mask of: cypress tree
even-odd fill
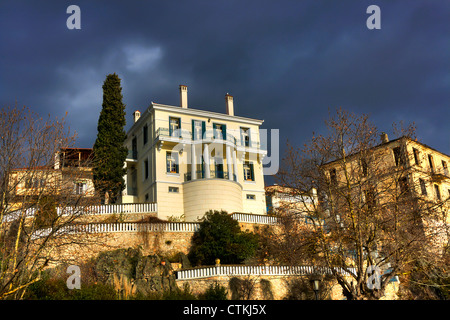
[[[100,196],[102,203],[106,202],[104,200],[107,192],[111,203],[115,203],[120,198],[121,192],[125,187],[125,182],[123,177],[126,173],[124,166],[128,150],[124,145],[126,134],[124,127],[126,123],[125,116],[125,106],[122,101],[122,89],[120,83],[120,78],[115,73],[107,75],[103,85],[103,98],[102,109],[99,117],[97,129],[98,131],[97,138],[93,147],[94,156],[93,173],[93,178],[95,187]]]

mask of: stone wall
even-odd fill
[[[198,279],[182,280],[176,281],[179,288],[183,288],[186,284],[195,295],[204,293],[208,288],[216,283],[226,288],[227,292],[227,298],[234,300],[284,300],[288,299],[299,300],[312,300],[316,298],[311,283],[311,276],[303,276],[221,276]],[[323,278],[320,283],[319,300],[345,300],[341,286],[334,280],[330,278]],[[394,300],[398,298],[397,294],[399,287],[399,283],[389,283],[386,288],[385,295],[380,299],[385,300]]]
[[[53,242],[51,249],[51,255],[53,260],[70,261],[75,264],[81,263],[97,256],[100,252],[110,250],[125,248],[136,248],[140,247],[143,255],[159,254],[170,258],[180,252],[188,254],[191,244],[191,238],[195,232],[178,232],[155,231],[151,232],[116,232],[112,233],[80,234],[59,237],[59,240]],[[70,241],[66,239],[70,236]]]
[[[302,300],[315,299],[314,291],[312,289],[309,276],[220,276],[201,279],[181,280],[177,280],[177,284],[181,289],[187,284],[194,294],[199,294],[203,293],[212,285],[217,283],[227,289],[227,298],[234,300],[273,300],[296,299]],[[320,299],[325,299],[340,300],[344,299],[341,287],[333,282],[323,284],[320,293]]]

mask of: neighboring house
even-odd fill
[[[309,193],[303,193],[293,188],[277,185],[277,184],[265,187],[266,193],[266,206],[267,213],[276,216],[281,216],[284,214],[294,217],[301,223],[310,224],[314,221],[317,221],[315,217],[319,204],[317,196],[317,191],[313,188]]]
[[[35,205],[42,197],[52,197],[58,203],[62,205],[70,205],[76,202],[79,204],[87,199],[92,199],[95,194],[94,189],[91,163],[92,149],[78,148],[61,148],[59,153],[55,154],[54,163],[52,166],[42,166],[31,168],[17,168],[12,170],[9,176],[9,184],[12,190],[12,196],[9,203],[10,208],[13,210],[22,206]]]
[[[373,204],[394,202],[395,196],[397,203],[401,204],[404,198],[410,211],[419,208],[423,210],[432,210],[433,214],[425,218],[421,216],[421,224],[425,233],[438,235],[434,240],[444,246],[448,244],[448,230],[450,223],[450,174],[449,170],[450,156],[443,153],[415,140],[405,137],[389,141],[387,134],[383,133],[381,137],[381,144],[369,149],[365,158],[358,154],[349,155],[345,163],[347,169],[347,176],[352,180],[352,174],[356,173],[360,178],[355,179],[355,187],[364,189],[362,193],[361,204],[369,207]],[[341,158],[323,166],[331,185],[335,187],[336,191],[345,186],[347,180],[344,175],[344,163]],[[371,170],[379,170],[375,187],[369,182],[364,182],[364,177],[370,175]],[[369,159],[369,163],[365,163],[365,159]]]
[[[310,193],[306,194],[301,193],[294,189],[289,187],[280,186],[275,184],[270,186],[265,187],[266,192],[266,196],[267,212],[270,213],[276,214],[275,209],[281,209],[288,210],[295,213],[303,214],[307,214],[315,211],[318,204],[317,192],[314,188]]]
[[[195,221],[210,209],[258,214],[265,214],[265,196],[262,160],[268,151],[260,149],[259,128],[264,121],[234,115],[233,97],[227,94],[225,98],[226,102],[226,114],[188,108],[187,99],[187,86],[180,85],[180,106],[171,106],[153,103],[142,114],[138,111],[134,112],[134,123],[128,132],[126,142],[129,152],[126,162],[127,174],[125,178],[127,186],[123,193],[122,203],[156,202],[158,206],[158,217],[165,219],[171,216],[184,217],[186,221]]]

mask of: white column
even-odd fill
[[[238,174],[237,159],[236,154],[236,150],[234,150],[232,151],[233,163],[234,169],[234,173],[236,176],[236,181],[239,181]]]
[[[191,180],[195,180],[197,179],[196,174],[196,160],[195,145],[193,142],[191,145]]]
[[[226,159],[227,163],[228,171],[229,180],[233,180],[233,169],[232,162],[233,164],[231,153],[231,147],[227,145],[226,148]]]
[[[204,146],[204,153],[203,155],[205,164],[204,162],[204,165],[205,174],[204,178],[210,178],[210,162],[209,145],[205,143]]]

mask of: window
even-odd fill
[[[74,182],[75,186],[75,194],[77,195],[81,195],[85,194],[86,190],[86,183],[84,182]]]
[[[175,137],[179,137],[181,136],[180,132],[181,124],[180,118],[169,117],[169,135]]]
[[[167,152],[166,155],[166,159],[167,173],[179,173],[178,158],[178,153],[174,152]]]
[[[173,187],[169,186],[169,193],[179,193],[179,188],[177,187]]]
[[[367,159],[363,158],[362,157],[361,161],[362,174],[365,178],[368,174],[368,168]]]
[[[224,178],[224,171],[223,162],[223,158],[219,157],[214,157],[215,171],[215,177],[218,178]]]
[[[149,164],[148,160],[145,160],[144,163],[144,179],[148,179],[149,175]]]
[[[337,185],[337,176],[336,169],[333,169],[329,171],[330,177],[330,179],[331,183],[335,185],[336,183]]]
[[[148,141],[148,126],[146,123],[143,128],[143,144],[145,145]]]
[[[436,183],[434,186],[435,190],[436,199],[440,201],[441,200],[441,196],[439,187]]]
[[[255,180],[254,177],[253,163],[247,161],[243,163],[244,176],[244,180],[249,181],[253,181]]]
[[[242,128],[241,126],[241,145],[247,147],[251,146],[250,145],[250,129],[248,128]]]
[[[434,171],[434,166],[433,159],[432,155],[428,155],[428,158],[430,170],[433,174]]]
[[[365,190],[364,192],[365,200],[365,204],[367,204],[368,209],[370,209],[374,208],[376,204],[375,197],[375,193],[373,189],[372,188],[368,190]]]
[[[205,121],[196,120],[192,120],[192,136],[193,140],[202,140],[204,133],[206,130]]]
[[[419,178],[419,181],[421,190],[421,194],[425,196],[427,195],[426,183],[425,182],[423,179]]]
[[[413,148],[413,152],[415,163],[415,164],[420,166],[420,161],[419,150],[415,148]]]
[[[37,188],[41,187],[41,188],[45,186],[45,181],[44,179],[32,178],[27,178],[25,181],[25,188]]]
[[[32,188],[33,186],[33,179],[29,178],[28,177],[25,181],[25,188]]]
[[[266,199],[266,209],[267,213],[271,212],[272,208],[273,210],[273,205],[272,196],[267,196],[265,197]]]
[[[253,194],[247,194],[246,196],[247,200],[255,200],[256,198],[257,197]]]
[[[397,147],[393,148],[393,149],[395,161],[395,165],[398,166],[404,166],[406,163],[405,157],[403,151],[402,153],[401,147]]]
[[[213,128],[214,138],[217,139],[221,139],[226,140],[226,125],[224,124],[219,124],[215,123],[213,124]]]
[[[448,168],[447,165],[446,161],[442,160],[442,164],[443,170],[445,175],[449,176]]]
[[[132,140],[132,159],[138,160],[137,159],[137,153],[138,155],[137,148],[137,139],[135,136]]]
[[[405,177],[401,178],[398,181],[400,188],[400,193],[403,194],[408,193],[409,190],[407,178]]]

